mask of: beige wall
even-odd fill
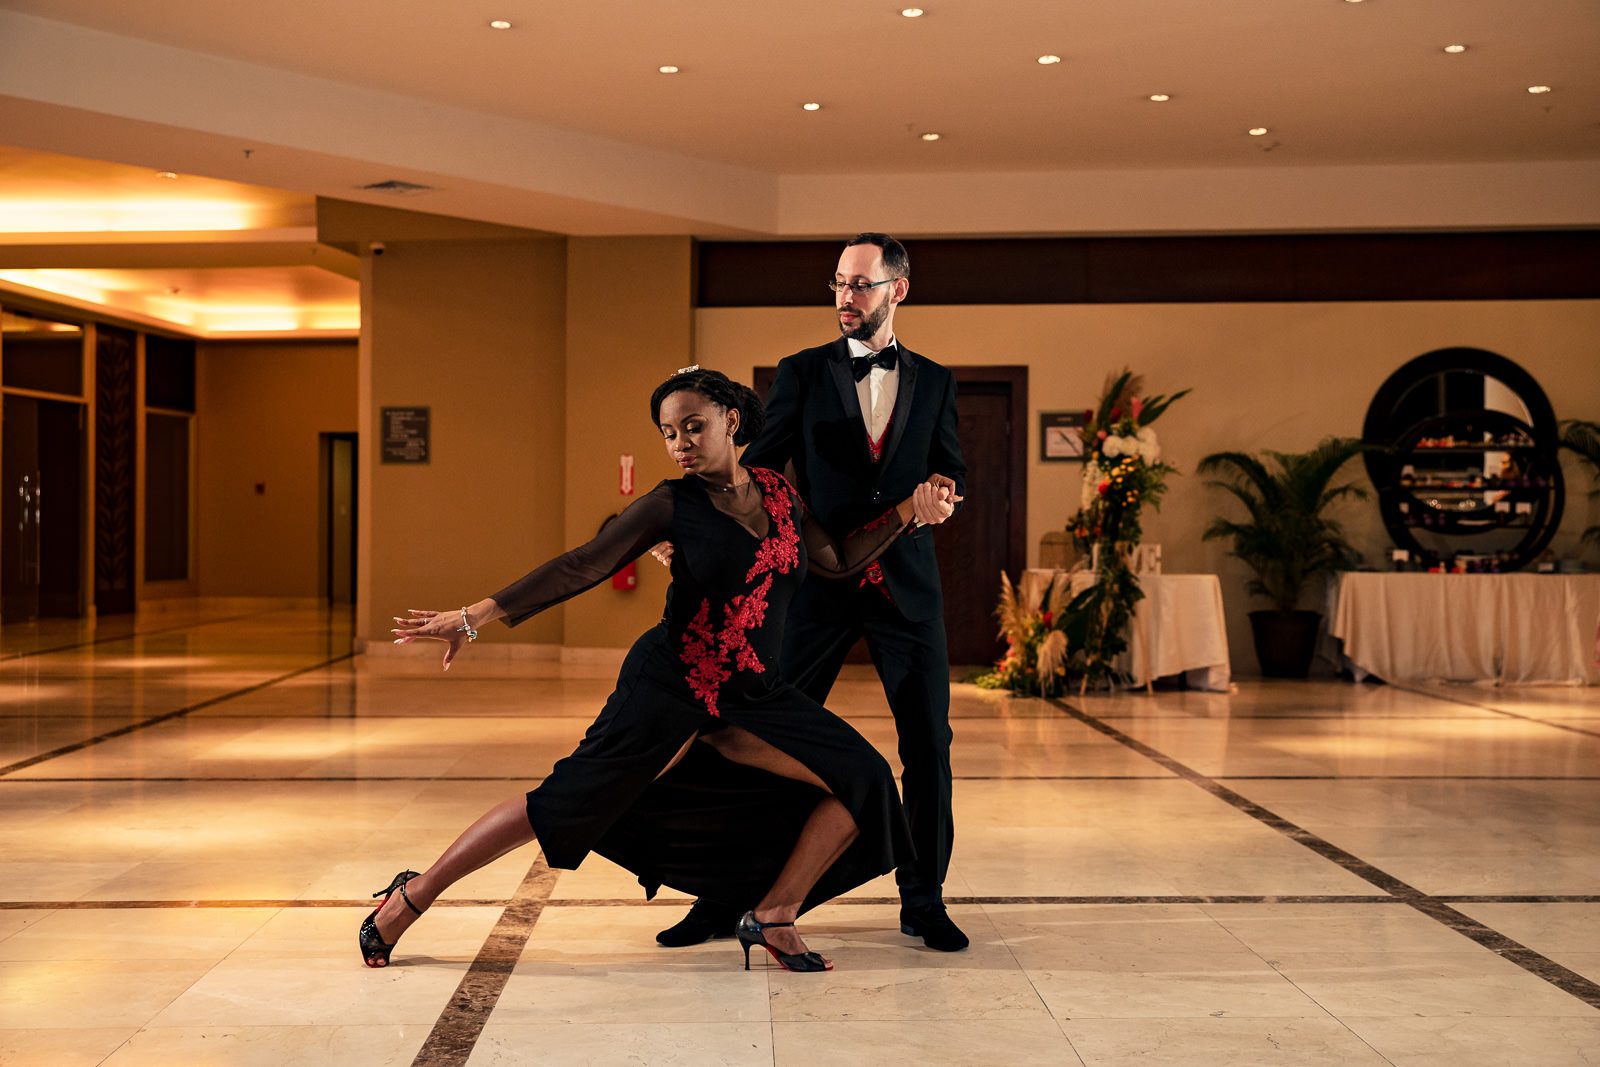
[[[1367,405],[1382,381],[1408,359],[1437,348],[1462,345],[1494,350],[1520,364],[1541,383],[1560,418],[1600,418],[1600,375],[1593,352],[1600,333],[1600,301],[1572,301],[972,307],[917,307],[914,284],[910,300],[896,315],[897,334],[910,347],[948,365],[1029,364],[1029,559],[1036,562],[1039,537],[1061,527],[1077,506],[1081,477],[1078,465],[1038,463],[1037,411],[1080,411],[1096,402],[1105,375],[1126,365],[1145,375],[1149,393],[1194,389],[1155,425],[1168,460],[1186,473],[1174,480],[1162,511],[1145,523],[1147,541],[1162,543],[1168,573],[1211,572],[1222,574],[1234,668],[1242,674],[1256,669],[1245,612],[1265,606],[1246,597],[1244,569],[1216,542],[1202,543],[1199,533],[1226,503],[1192,474],[1200,456],[1223,449],[1302,450],[1329,434],[1359,435]],[[703,309],[696,316],[696,360],[747,380],[753,367],[836,335],[826,299],[815,309]],[[1591,480],[1569,464],[1569,506],[1554,549],[1574,555],[1578,531],[1600,519],[1585,495]],[[1372,504],[1342,510],[1355,545],[1376,564],[1391,547]],[[983,506],[983,486],[971,485],[969,506]],[[1368,484],[1359,461],[1347,468],[1351,479]]]
[[[602,521],[667,478],[682,473],[668,459],[658,430],[650,423],[648,401],[652,390],[674,371],[693,362],[692,241],[679,237],[637,237],[633,238],[571,238],[568,243],[567,364],[567,545],[579,544],[595,535]],[[616,591],[608,583],[566,604],[565,644],[577,647],[624,647],[660,619],[668,578],[666,570],[649,557],[639,560],[637,589]],[[619,493],[619,458],[624,453],[634,455],[635,493],[629,498]]]
[[[363,377],[368,394],[362,415],[359,639],[385,640],[392,616],[412,607],[451,609],[489,594],[564,548],[563,506],[567,455],[565,340],[566,267],[564,239],[532,237],[521,240],[394,240],[378,225],[366,239],[387,241],[383,256],[363,250]],[[425,465],[378,463],[379,409],[385,406],[428,406],[431,410],[431,462]],[[491,642],[560,643],[563,611],[559,607],[512,631],[496,624],[484,634]]]
[[[354,341],[312,342],[201,342],[197,348],[196,541],[198,592],[201,596],[317,597],[327,592],[319,587],[319,434],[355,431],[357,424],[357,347]]]

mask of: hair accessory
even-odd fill
[[[699,364],[696,364],[680,368],[676,371],[668,378],[700,370],[701,368]]]
[[[466,634],[469,644],[478,638],[478,632],[470,626],[468,620],[467,609],[464,605],[460,610],[461,616],[461,625],[458,631]]]

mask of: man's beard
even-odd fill
[[[847,328],[842,321],[839,323],[842,335],[846,338],[866,342],[872,338],[888,317],[891,305],[889,300],[884,299],[873,312],[864,314],[857,312],[859,319],[858,324],[853,328]]]

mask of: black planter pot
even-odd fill
[[[1257,656],[1264,676],[1278,678],[1303,678],[1307,676],[1314,652],[1321,619],[1320,613],[1312,611],[1290,611],[1260,610],[1249,613]]]

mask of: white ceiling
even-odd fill
[[[921,172],[1240,166],[1261,150],[1243,131],[1267,125],[1283,156],[1300,165],[1593,159],[1600,148],[1600,3],[1582,0],[926,0],[922,18],[900,17],[900,0],[696,0],[692,4],[629,0],[479,0],[466,4],[433,0],[280,0],[259,4],[190,0],[3,0],[0,6],[48,19],[470,111],[556,127],[772,174],[835,173],[848,158],[864,169]],[[1525,92],[1534,83],[1556,89],[1541,99]],[[935,145],[913,136],[928,129],[944,134]],[[507,32],[486,26],[495,16],[514,22]],[[1462,55],[1441,52],[1452,42],[1470,45]],[[1146,98],[1162,91],[1174,99],[1158,106]],[[1045,53],[1060,55],[1060,65],[1040,66]],[[681,67],[675,76],[656,73],[662,63]],[[806,100],[824,105],[814,114],[799,109]]]
[[[563,233],[680,233],[704,236],[823,236],[873,227],[907,234],[1126,233],[1600,226],[1600,1],[1582,0],[926,0],[923,18],[902,18],[899,2],[699,0],[695,3],[387,0],[294,0],[226,5],[200,0],[0,0],[0,139],[17,150],[0,152],[0,285],[7,271],[103,269],[108,287],[142,277],[151,294],[172,287],[226,301],[223,278],[156,276],[159,269],[235,271],[237,305],[271,303],[239,270],[275,271],[283,302],[332,301],[307,279],[320,272],[348,290],[353,264],[316,247],[309,215],[318,194]],[[194,205],[207,197],[243,204],[250,220],[179,232],[153,224],[163,199]],[[101,214],[78,228],[44,221],[40,204],[74,201]],[[391,178],[437,188],[401,201],[359,188]]]

